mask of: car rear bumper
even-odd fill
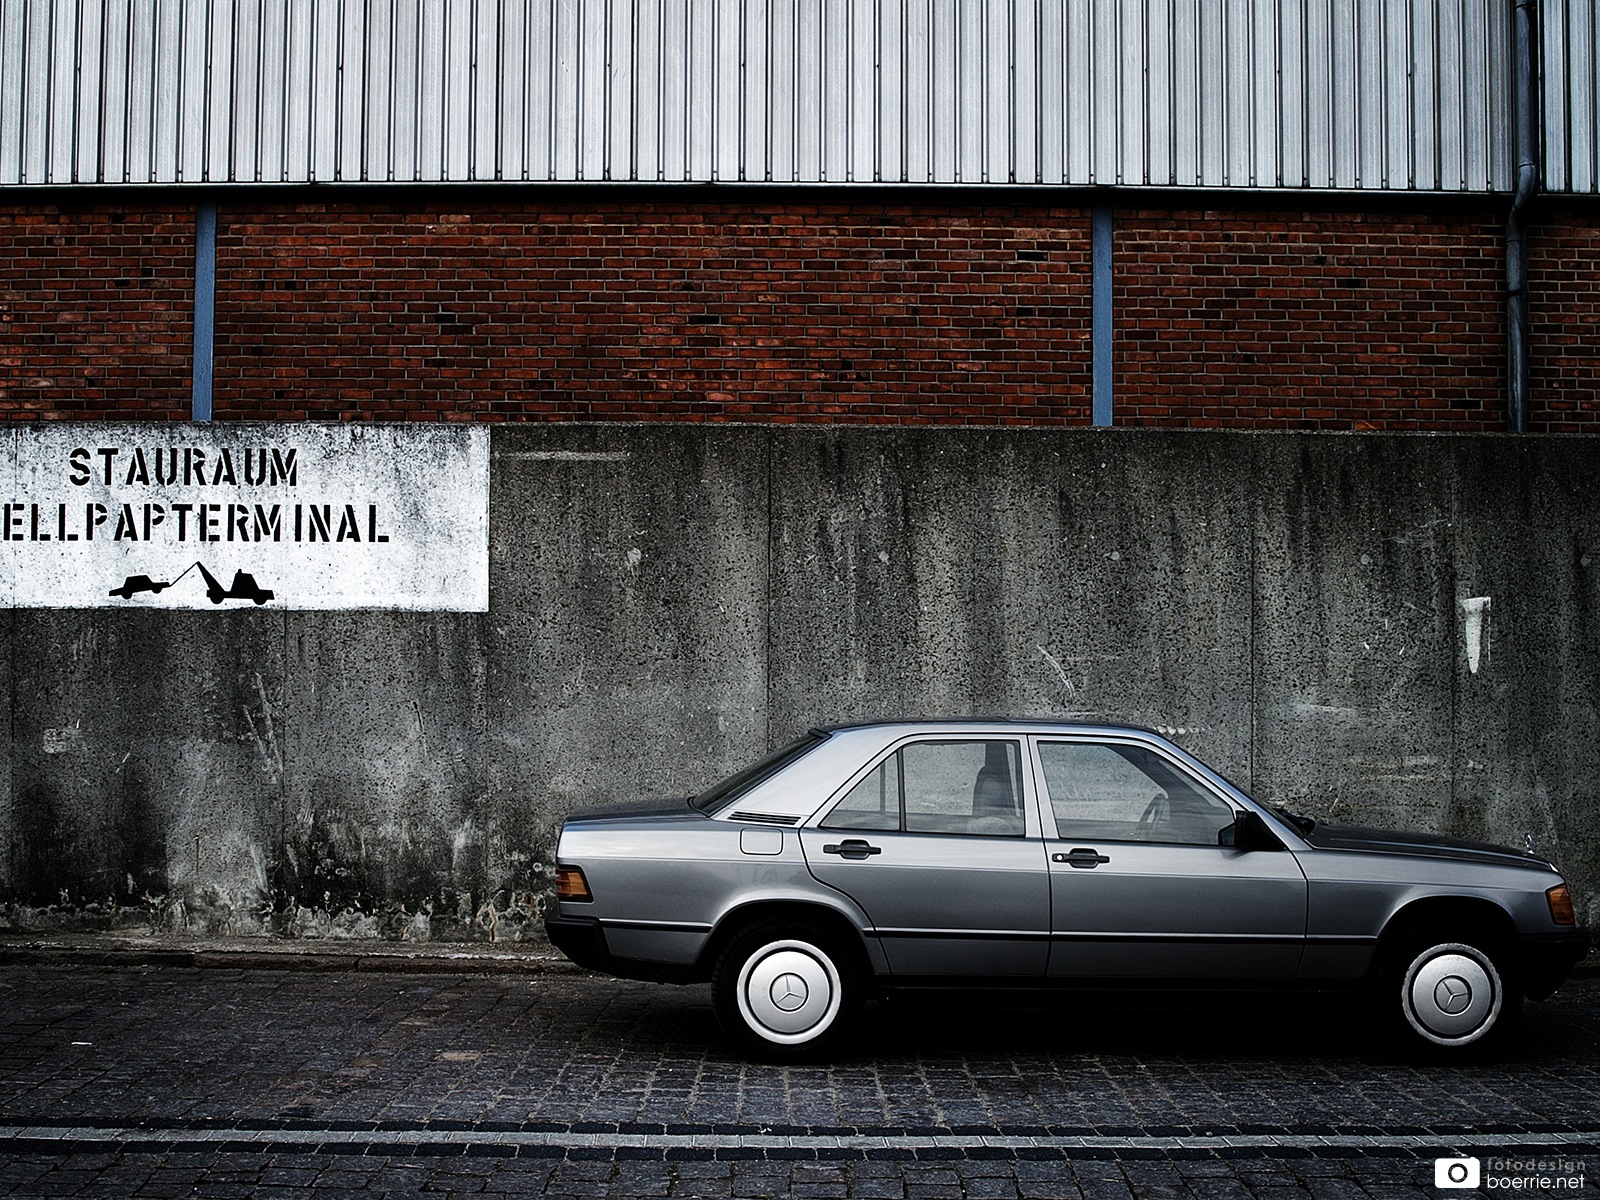
[[[611,951],[603,925],[597,918],[550,915],[545,918],[545,929],[552,944],[578,966],[620,977],[657,982],[692,982],[705,978],[705,973],[694,964],[671,963],[620,956]]]
[[[612,958],[607,945],[604,931],[598,920],[591,918],[576,918],[548,915],[544,921],[546,932],[552,944],[578,966],[600,971],[610,971]]]
[[[1517,941],[1524,994],[1536,1001],[1546,999],[1564,982],[1572,970],[1588,953],[1591,943],[1590,935],[1582,928],[1570,932],[1524,935]]]

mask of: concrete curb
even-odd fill
[[[512,947],[493,944],[368,942],[273,938],[189,941],[97,935],[57,936],[0,935],[0,966],[18,964],[58,964],[121,967],[139,966],[205,969],[555,975],[591,975],[544,942],[531,942]],[[1592,953],[1573,968],[1570,980],[1600,980],[1600,954]]]
[[[280,940],[174,942],[156,939],[13,937],[0,939],[0,965],[29,964],[126,967],[137,966],[237,970],[279,970],[541,975],[587,973],[545,944],[531,944],[519,949],[474,944],[338,943]]]

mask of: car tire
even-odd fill
[[[782,1061],[810,1058],[837,1046],[854,1022],[861,1004],[862,983],[852,958],[833,936],[805,922],[757,925],[735,936],[720,954],[713,975],[713,999],[718,1018],[728,1035],[747,1050],[765,1059]]]
[[[1500,940],[1488,929],[1475,923],[1458,922],[1428,925],[1400,938],[1389,952],[1379,977],[1378,1000],[1380,1018],[1401,1044],[1430,1058],[1463,1058],[1491,1053],[1502,1045],[1521,1012],[1522,994]]]

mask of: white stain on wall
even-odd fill
[[[1463,616],[1462,629],[1468,666],[1471,673],[1477,674],[1481,667],[1488,664],[1490,653],[1490,613],[1492,598],[1486,596],[1465,598],[1460,601]]]
[[[42,733],[42,747],[45,754],[64,754],[80,748],[84,741],[83,730],[78,726],[60,728],[47,728]]]

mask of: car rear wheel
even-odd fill
[[[804,923],[758,925],[733,938],[720,956],[712,979],[716,1012],[726,1032],[747,1049],[771,1060],[810,1057],[836,1044],[854,1018],[860,1005],[860,982],[851,961],[830,935]]]
[[[1505,1038],[1520,1012],[1522,996],[1496,938],[1481,926],[1466,923],[1429,926],[1401,940],[1390,954],[1380,981],[1379,1005],[1392,1031],[1414,1048],[1433,1055],[1455,1056],[1490,1051]]]

